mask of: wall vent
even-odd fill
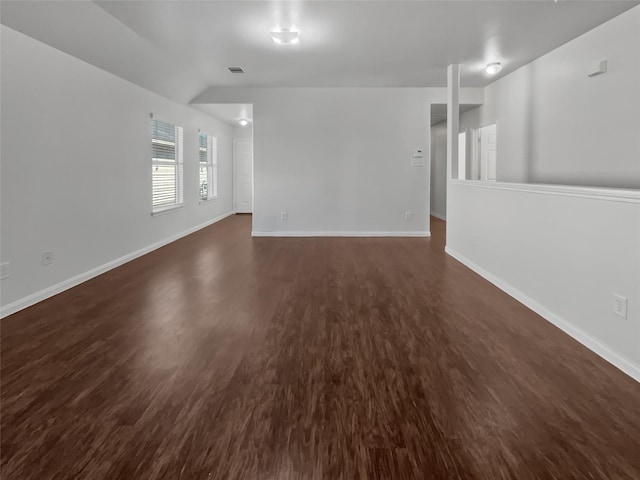
[[[228,69],[231,73],[235,73],[239,74],[244,73],[244,71],[242,67],[228,67]]]

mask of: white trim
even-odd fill
[[[202,204],[205,204],[216,200],[220,197],[217,196],[215,197],[213,197],[205,199],[200,199],[199,202],[200,206]]]
[[[446,221],[446,217],[447,216],[443,215],[433,212],[431,212],[430,215],[435,217],[444,221]]]
[[[215,223],[234,214],[234,212],[229,212],[184,231],[130,253],[80,274],[63,281],[15,301],[0,308],[0,318],[3,318],[35,304],[60,293],[126,263],[199,230]]]
[[[451,180],[452,184],[458,186],[494,189],[518,191],[532,193],[585,198],[613,201],[631,203],[640,203],[640,190],[576,186],[562,185],[538,184],[528,184],[470,180]]]
[[[577,327],[567,320],[560,317],[532,298],[515,287],[489,272],[464,256],[447,246],[445,252],[533,311],[557,327],[611,364],[640,383],[640,366],[616,352],[596,338]]]
[[[151,212],[151,216],[157,216],[177,211],[185,207],[185,206],[184,202],[183,204],[177,204],[166,207],[159,209],[154,210]]]
[[[431,237],[430,231],[341,231],[272,231],[266,232],[253,230],[252,237]]]

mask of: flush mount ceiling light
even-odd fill
[[[243,127],[248,125],[249,124],[249,120],[245,119],[239,119],[238,122],[239,125]]]
[[[275,44],[290,45],[296,45],[300,44],[300,39],[298,30],[292,30],[287,28],[283,28],[279,30],[274,30],[270,32],[273,40]]]
[[[500,72],[502,68],[502,66],[500,62],[492,62],[494,63],[489,63],[485,68],[485,72],[490,75],[494,75]]]

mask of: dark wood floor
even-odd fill
[[[443,253],[443,222],[433,218],[432,239],[301,239],[250,238],[250,218],[236,215],[2,321],[2,479],[104,479],[436,479],[640,479],[640,385]]]

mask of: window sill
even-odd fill
[[[174,212],[183,208],[185,204],[182,204],[178,205],[174,205],[155,210],[151,212],[151,216],[157,216],[169,213]]]
[[[213,198],[205,199],[201,199],[199,200],[199,204],[206,204],[214,201],[218,199],[218,197],[211,197]]]

